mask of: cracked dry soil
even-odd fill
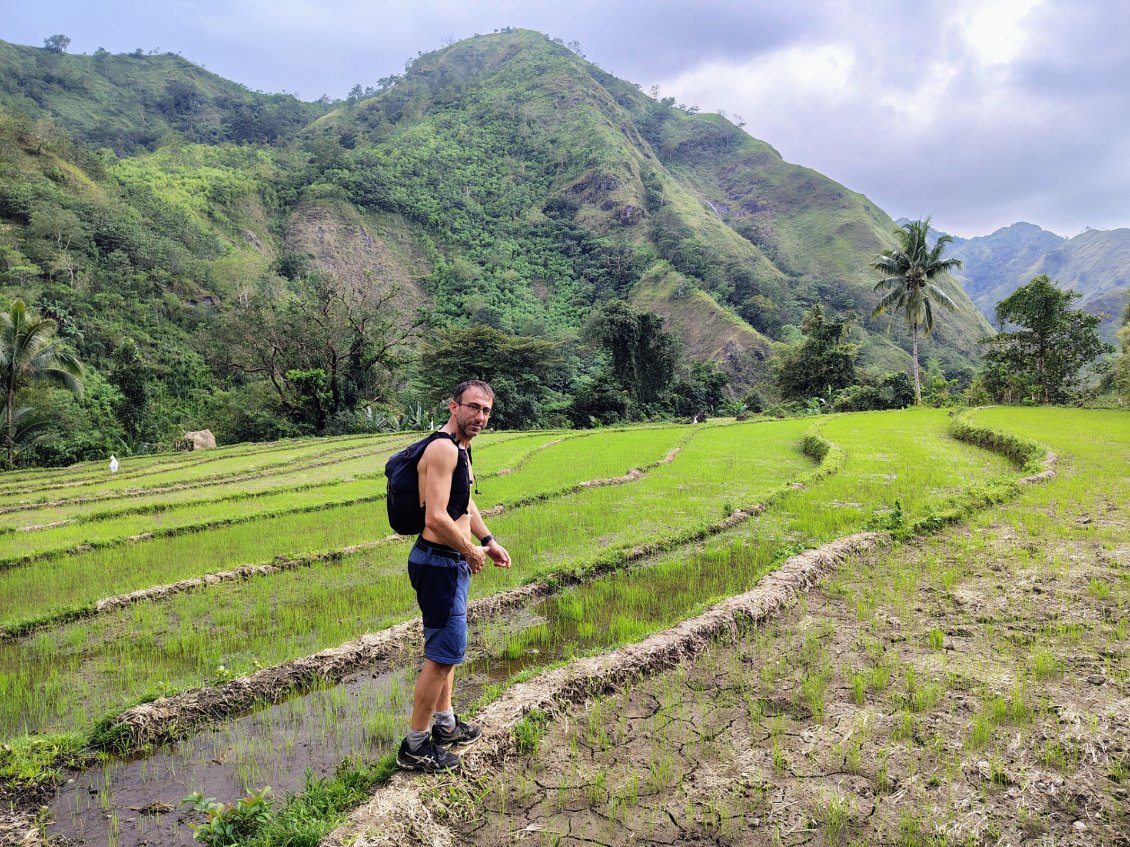
[[[439,820],[455,821],[456,843],[558,845],[1041,845],[1130,845],[1130,665],[1126,622],[1130,619],[1130,506],[1105,500],[1072,517],[1044,502],[1049,520],[1033,519],[1034,504],[1006,507],[929,539],[854,560],[769,625],[751,629],[731,643],[716,642],[693,662],[602,699],[565,707],[551,717],[537,750],[490,774],[432,785],[427,804]]]

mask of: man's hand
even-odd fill
[[[470,569],[471,574],[479,574],[483,569],[485,561],[485,548],[475,545],[470,545],[469,552],[464,554]]]
[[[495,540],[492,539],[483,549],[486,554],[494,563],[496,567],[507,568],[511,567],[511,559],[508,551]]]

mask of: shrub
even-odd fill
[[[247,838],[254,835],[269,821],[271,812],[270,787],[265,787],[231,804],[224,804],[213,798],[206,798],[198,792],[185,797],[181,802],[206,815],[206,821],[200,824],[190,823],[194,840],[213,847],[234,847],[245,842]]]
[[[867,411],[904,408],[914,403],[914,388],[909,376],[902,372],[893,372],[874,379],[870,379],[861,384],[849,386],[837,394],[833,400],[829,411],[838,412]]]

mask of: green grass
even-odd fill
[[[261,492],[256,496],[210,498],[181,504],[159,503],[144,507],[135,505],[123,514],[99,513],[86,514],[81,522],[29,532],[12,533],[0,538],[0,570],[9,562],[32,556],[41,559],[50,555],[70,552],[80,545],[99,547],[126,542],[133,536],[149,533],[159,536],[217,527],[263,517],[324,509],[336,504],[346,504],[384,497],[384,460],[406,442],[401,438],[384,444],[378,453],[334,463],[327,466],[338,478],[319,486],[305,485],[295,488]],[[550,443],[548,438],[526,438],[483,444],[486,466],[519,459],[537,445]],[[581,470],[581,465],[569,465],[574,470]],[[491,472],[477,471],[483,477]]]
[[[615,557],[634,544],[674,538],[720,520],[733,509],[776,497],[771,512],[701,544],[700,550],[661,552],[645,569],[599,581],[551,600],[551,624],[499,648],[524,656],[545,646],[547,656],[636,639],[692,614],[710,601],[749,588],[763,572],[799,547],[862,528],[883,515],[891,498],[899,497],[909,517],[922,515],[972,482],[1008,471],[1008,462],[945,436],[945,414],[928,410],[903,414],[845,416],[821,421],[826,437],[846,449],[833,455],[840,473],[795,490],[783,484],[812,472],[813,464],[796,449],[811,421],[786,421],[695,429],[674,463],[653,468],[646,478],[629,485],[588,490],[492,517],[490,527],[509,548],[517,566],[510,573],[491,568],[473,582],[474,597],[492,593],[537,575],[548,576]],[[178,690],[218,679],[219,667],[236,674],[315,651],[414,616],[414,598],[402,572],[406,545],[391,545],[270,578],[220,586],[46,630],[17,643],[0,645],[0,724],[6,734],[90,726],[97,717],[157,692]],[[525,490],[536,489],[535,471],[544,466],[543,485],[561,485],[562,464],[550,461],[552,450],[569,448],[581,463],[587,445],[602,468],[620,469],[634,437],[652,461],[666,453],[680,431],[660,428],[573,438],[534,454],[539,439],[506,445],[523,464],[512,476],[483,480],[483,486],[526,476]],[[292,518],[243,543],[261,555],[283,537],[300,538],[305,551],[318,542]],[[185,538],[199,543],[182,554],[193,559],[212,546],[230,552],[231,536],[216,530]],[[622,446],[597,459],[600,438]]]
[[[310,551],[328,550],[381,538],[391,533],[382,502],[366,502],[336,507],[309,501],[307,492],[280,495],[282,502],[271,508],[271,498],[203,506],[197,512],[178,510],[186,522],[223,521],[257,509],[281,512],[286,504],[327,507],[316,511],[300,511],[212,527],[206,531],[181,534],[39,561],[0,573],[0,622],[7,626],[83,608],[104,597],[280,557],[295,557]],[[569,454],[562,460],[532,464],[509,476],[481,479],[477,488],[488,496],[497,484],[514,489],[518,477],[527,496],[556,491],[562,483],[575,482],[613,462],[620,467],[635,445],[647,457],[665,452],[662,447],[676,439],[678,429],[644,429],[608,434],[614,446],[607,459],[586,463]],[[493,449],[512,465],[549,439],[517,439]],[[383,493],[383,478],[338,486],[355,496],[377,497]],[[567,440],[534,454],[536,458],[573,445]],[[79,527],[92,534],[103,523]],[[170,517],[158,512],[157,519]],[[110,532],[118,527],[110,522]]]
[[[212,681],[220,664],[238,673],[310,653],[413,616],[414,597],[403,572],[407,542],[267,578],[220,586],[62,626],[0,646],[0,689],[5,691],[0,722],[8,731],[87,724],[100,714],[163,688],[175,690]],[[473,584],[474,597],[492,593],[533,576],[595,559],[613,545],[631,545],[680,532],[689,519],[711,523],[723,517],[717,503],[726,496],[747,505],[812,465],[795,447],[806,421],[701,429],[672,464],[656,468],[644,479],[627,486],[593,489],[491,518],[491,529],[509,548],[517,565],[512,572],[489,568]],[[142,549],[162,550],[161,562],[150,562],[166,582],[179,553],[185,563],[270,557],[272,551],[292,552],[335,546],[328,541],[335,531],[372,539],[387,532],[383,510],[365,505],[264,521],[129,547],[97,551],[101,577],[93,580],[90,566],[68,572],[75,584],[45,583],[28,576],[20,591],[52,602],[46,584],[61,596],[74,596],[79,589],[100,597],[111,580],[147,584],[135,557]],[[4,574],[10,583],[17,573],[39,571],[39,565]],[[41,562],[44,580],[59,562]],[[743,445],[742,460],[734,461],[733,444]],[[664,430],[638,430],[648,440]],[[326,516],[342,517],[331,527],[324,525]]]
[[[78,482],[61,485],[46,483],[0,496],[0,506],[24,505],[73,498],[106,498],[131,496],[141,489],[172,485],[205,484],[247,475],[279,473],[298,467],[307,467],[331,461],[381,452],[384,445],[396,441],[405,442],[405,437],[375,436],[361,441],[352,439],[340,445],[321,445],[316,442],[297,445],[278,451],[258,451],[250,454],[232,453],[209,456],[207,451],[197,454],[198,458],[182,467],[153,467],[132,471],[127,460],[117,474],[111,474],[108,469],[93,477],[81,477]]]
[[[825,438],[839,447],[834,462],[841,471],[795,490],[783,482],[811,474],[812,464],[796,449],[811,421],[697,429],[675,462],[652,469],[646,479],[622,487],[585,491],[492,518],[489,523],[523,567],[522,574],[491,570],[473,586],[477,594],[497,591],[534,569],[545,576],[601,559],[608,551],[682,530],[689,524],[716,522],[733,508],[772,499],[770,512],[695,546],[669,550],[637,567],[550,597],[537,613],[543,622],[508,635],[483,627],[483,645],[528,667],[636,639],[690,616],[713,599],[746,589],[792,550],[889,519],[896,499],[907,521],[916,522],[948,507],[976,482],[1018,474],[1006,460],[948,438],[945,413],[925,411],[820,420]],[[36,635],[22,649],[41,650],[41,673],[66,708],[70,688],[86,682],[79,698],[93,705],[86,716],[73,700],[70,714],[52,717],[42,725],[88,725],[99,704],[110,705],[114,694],[127,703],[140,687],[178,689],[194,679],[215,679],[219,663],[240,674],[256,660],[266,665],[289,653],[300,655],[350,637],[349,632],[378,627],[415,612],[402,572],[402,549],[328,563],[306,571],[200,593]],[[926,714],[938,705],[941,689],[932,681],[895,668],[895,682],[872,688],[888,689],[902,710],[905,740],[914,737]],[[522,475],[545,465],[540,484],[560,484],[562,468],[550,459],[551,447],[529,457],[511,477],[519,494],[537,484]],[[816,714],[823,710],[828,672],[814,644],[809,673],[799,694]],[[623,444],[651,448],[653,458],[664,454],[678,432],[662,437],[639,432],[615,434]],[[1028,701],[1014,692],[1006,696],[1005,724],[988,722],[988,727],[1024,722]],[[565,442],[583,462],[585,441],[597,446],[603,433]],[[391,735],[388,716],[370,720],[374,741]],[[90,668],[58,662],[66,654],[96,663]],[[124,663],[118,679],[103,685],[102,678],[116,669],[110,660]],[[124,648],[114,642],[127,629],[138,643]],[[792,768],[788,755],[779,747],[779,768],[783,775]],[[316,785],[292,802],[304,805],[321,790]],[[558,542],[553,550],[538,546],[542,533]],[[866,696],[868,676],[858,672],[860,700]],[[24,682],[9,680],[12,692],[32,684],[30,674]],[[335,780],[353,768],[359,773],[374,766],[353,762]],[[154,667],[170,670],[165,678],[155,678]],[[609,454],[608,469],[623,462]],[[161,652],[176,643],[177,653]]]

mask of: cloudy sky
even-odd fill
[[[38,46],[54,32],[72,37],[70,52],[153,50],[175,52],[256,90],[293,92],[306,99],[343,96],[354,83],[368,84],[403,69],[406,57],[504,26],[527,27],[579,44],[586,55],[611,73],[701,109],[742,116],[748,132],[774,145],[787,160],[814,168],[869,196],[895,218],[932,215],[937,228],[968,237],[1024,219],[1066,236],[1086,228],[1130,227],[1130,3],[1124,0],[685,0],[237,0],[1,0],[0,39]]]

